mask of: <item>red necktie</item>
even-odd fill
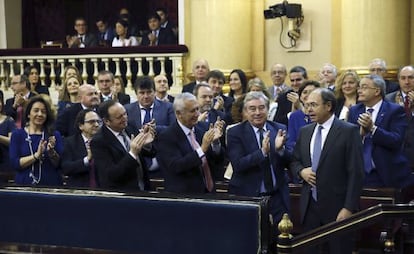
[[[409,117],[411,115],[410,104],[409,96],[407,95],[406,94],[404,101],[404,107],[407,117]]]
[[[94,160],[92,159],[93,160],[89,161],[90,170],[89,175],[89,185],[92,189],[93,188],[97,187],[96,180],[95,170],[94,165]],[[90,140],[87,140],[85,143],[87,149],[90,149]]]
[[[203,156],[202,159],[202,165],[201,167],[203,172],[205,184],[208,191],[210,192],[213,190],[213,186],[214,186],[212,178],[211,173],[206,156]],[[191,143],[194,150],[198,149],[200,146],[195,137],[194,131],[192,129],[190,132]]]
[[[18,128],[22,128],[23,112],[23,106],[19,105],[21,106],[18,106],[16,112],[17,110],[16,123],[16,127]]]

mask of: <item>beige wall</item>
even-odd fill
[[[22,32],[21,11],[22,7],[21,0],[1,0],[0,4],[4,10],[6,15],[0,17],[0,19],[4,19],[6,30],[6,37],[7,43],[6,48],[22,48],[22,38],[21,36]]]

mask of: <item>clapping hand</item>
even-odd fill
[[[286,130],[279,129],[275,139],[275,148],[276,150],[280,150],[282,148],[286,141]]]
[[[216,121],[213,127],[214,129],[214,136],[213,140],[215,141],[222,137],[224,129],[225,123],[222,119],[218,116]]]

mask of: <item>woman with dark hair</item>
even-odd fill
[[[138,46],[139,44],[135,36],[130,36],[128,32],[128,22],[122,19],[119,19],[116,23],[115,25],[116,35],[112,42],[112,47],[123,47],[134,46]]]
[[[39,75],[38,70],[35,66],[31,65],[32,66],[29,66],[24,69],[24,76],[25,74],[28,78],[31,85],[31,89],[30,87],[31,92],[33,92],[39,94],[45,94],[49,95],[49,92],[48,87],[42,85],[41,82]]]
[[[239,99],[238,98],[243,96],[247,91],[247,78],[245,74],[242,70],[238,69],[235,69],[231,71],[229,78],[229,82],[230,88],[229,97],[235,98],[233,99],[235,100]]]
[[[3,93],[0,93],[0,171],[11,171],[9,160],[9,148],[10,138],[12,131],[16,129],[15,121],[14,121],[12,117],[6,115],[4,111],[4,102]]]
[[[63,141],[60,133],[54,130],[54,117],[51,110],[50,104],[40,96],[36,96],[30,99],[25,112],[26,125],[24,128],[13,130],[10,142],[10,161],[12,168],[17,171],[15,178],[16,184],[27,185],[56,186],[62,184],[62,180],[58,169],[60,161],[60,157],[63,151]]]

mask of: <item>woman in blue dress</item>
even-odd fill
[[[9,163],[9,148],[10,138],[12,131],[17,128],[16,127],[14,120],[9,116],[7,116],[4,112],[4,102],[3,93],[0,93],[0,171],[4,172],[6,171],[10,172],[12,170]]]
[[[26,126],[23,128],[14,130],[11,137],[10,144],[10,158],[11,166],[16,170],[15,183],[21,185],[57,186],[62,184],[62,180],[59,171],[59,167],[60,157],[63,151],[63,143],[62,138],[59,132],[53,130],[54,122],[54,118],[49,104],[46,100],[39,96],[35,96],[30,99],[25,112]]]

